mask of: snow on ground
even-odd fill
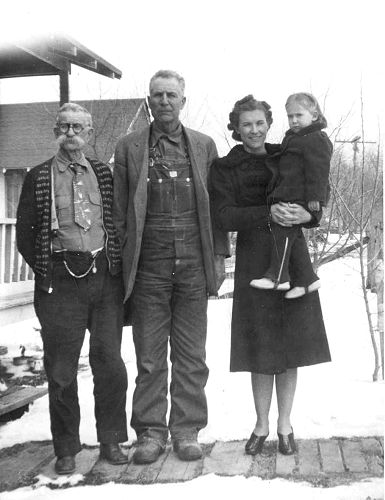
[[[281,479],[265,480],[253,477],[247,479],[238,476],[232,477],[220,477],[213,475],[208,475],[183,483],[146,485],[127,485],[110,483],[99,486],[87,486],[67,489],[53,490],[46,487],[36,489],[28,488],[22,488],[2,495],[1,500],[73,500],[82,499],[103,500],[110,498],[116,500],[123,500],[140,498],[142,500],[178,500],[182,498],[186,500],[201,498],[205,499],[213,496],[227,500],[236,498],[240,495],[244,498],[271,500],[283,499],[288,500],[378,500],[383,498],[383,481],[379,479],[372,479],[364,482],[324,489],[312,487],[306,483],[295,483]]]
[[[384,382],[372,383],[373,356],[360,284],[357,258],[349,256],[323,266],[319,272],[322,283],[320,294],[333,362],[300,369],[292,419],[296,438],[317,438],[383,435],[384,425]],[[207,345],[207,361],[210,371],[207,392],[209,411],[209,424],[200,434],[200,440],[206,443],[218,440],[234,440],[248,438],[256,421],[248,373],[229,373],[231,299],[209,300],[209,323]],[[217,492],[226,491],[263,492],[263,499],[275,498],[278,491],[285,491],[285,498],[316,499],[347,499],[382,498],[382,481],[360,482],[356,494],[354,485],[323,490],[281,480],[263,481],[257,479],[204,477],[182,485],[130,486],[130,495],[136,493],[137,487],[149,494],[155,487],[157,497],[171,499],[186,492],[205,491],[208,485]],[[48,412],[48,401],[45,396],[31,405],[30,412],[18,420],[0,426],[0,448],[31,440],[50,439]],[[86,487],[54,492],[43,487],[35,491],[28,488],[1,496],[6,499],[75,498],[92,489],[92,498],[97,499],[110,494],[117,498],[127,494],[126,486],[119,485]],[[10,355],[18,355],[20,343],[33,351],[41,346],[40,336],[33,328],[39,326],[36,319],[1,328],[0,343],[8,346]],[[88,368],[79,373],[79,394],[82,416],[80,434],[83,443],[96,445],[93,410],[92,376]],[[122,350],[128,373],[129,385],[127,408],[128,419],[131,413],[131,397],[136,372],[134,352],[130,328],[125,328]],[[276,406],[273,398],[270,422],[270,438],[275,440]],[[81,363],[87,363],[87,340],[83,346]],[[129,430],[129,443],[135,439],[134,432]],[[375,295],[370,298],[375,306]]]
[[[320,294],[332,358],[332,362],[299,369],[298,384],[292,420],[296,436],[300,438],[327,438],[333,436],[383,435],[384,399],[383,382],[373,383],[371,378],[373,370],[373,356],[362,294],[359,288],[358,262],[356,258],[347,257],[322,267],[319,274],[322,281]],[[217,439],[242,439],[248,437],[256,420],[248,373],[228,373],[230,340],[231,299],[210,302],[207,353],[208,364],[211,369],[207,390],[210,414],[208,427],[201,432],[202,441],[210,441]],[[273,400],[270,422],[270,434],[274,437],[277,414],[275,402]],[[370,297],[375,304],[375,296]]]

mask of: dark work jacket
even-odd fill
[[[281,146],[281,150],[279,154],[279,165],[275,164],[272,181],[269,186],[269,198],[272,203],[280,201],[294,202],[298,201],[302,202],[319,201],[322,206],[326,206],[329,196],[330,189],[329,182],[330,163],[333,150],[333,146],[326,133],[321,130],[327,125],[322,122],[314,122],[313,124],[297,132],[287,131]]]

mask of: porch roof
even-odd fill
[[[33,76],[59,75],[64,72],[69,74],[71,70],[71,64],[74,64],[94,72],[108,77],[121,79],[122,73],[120,70],[72,38],[67,35],[61,34],[50,34],[39,37],[31,38],[27,40],[3,44],[0,48],[0,78],[8,78]]]

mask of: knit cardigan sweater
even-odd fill
[[[51,228],[52,184],[52,158],[47,161],[35,167],[28,172],[23,185],[17,212],[16,232],[17,246],[19,251],[34,272],[37,286],[48,291],[52,280],[51,250],[52,232]],[[120,246],[115,228],[112,219],[112,198],[113,194],[112,175],[108,166],[100,162],[87,158],[96,175],[101,195],[102,203],[103,223],[106,233],[106,241],[105,245],[109,266],[110,273],[114,275],[119,273],[121,269]]]

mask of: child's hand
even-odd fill
[[[312,211],[317,211],[317,213],[320,209],[320,202],[318,201],[309,201],[308,204],[308,208]]]

